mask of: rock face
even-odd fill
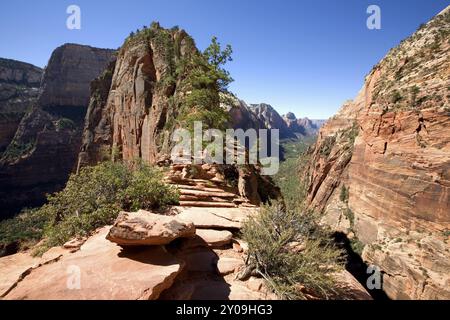
[[[384,290],[391,298],[416,299],[449,299],[450,295],[450,255],[447,244],[450,227],[450,115],[449,101],[450,63],[448,59],[450,46],[446,36],[450,30],[450,8],[448,8],[391,51],[368,75],[364,86],[354,101],[347,102],[338,113],[328,121],[320,131],[307,174],[309,186],[308,201],[310,209],[324,212],[324,221],[339,231],[347,233],[353,232],[365,246],[363,257],[368,263],[378,265],[384,273]]]
[[[24,206],[33,206],[40,205],[45,199],[45,194],[54,192],[62,188],[66,182],[69,174],[75,168],[81,141],[83,122],[89,97],[89,83],[101,73],[106,67],[113,54],[113,50],[97,49],[86,46],[68,44],[56,49],[52,55],[42,80],[41,93],[36,103],[28,106],[29,110],[18,126],[13,138],[0,160],[0,204],[4,210],[2,216],[15,213]]]
[[[109,49],[101,49],[88,46],[73,44],[66,44],[55,49],[51,56],[44,74],[44,80],[42,86],[42,93],[39,97],[39,106],[43,108],[80,107],[85,110],[89,102],[90,94],[90,82],[100,75],[111,60],[111,57],[114,51]]]
[[[307,118],[303,118],[297,119],[294,113],[290,112],[283,116],[280,116],[278,112],[271,106],[265,103],[248,105],[243,101],[231,96],[229,98],[229,103],[222,106],[230,113],[231,121],[231,127],[234,129],[241,129],[246,130],[252,128],[257,130],[262,129],[279,129],[280,139],[295,139],[300,136],[304,137],[315,136],[325,121],[323,120],[311,120]]]
[[[283,120],[286,122],[287,126],[294,134],[306,137],[311,136],[317,135],[318,131],[325,121],[326,120],[311,120],[307,118],[301,118],[297,119],[294,113],[290,112],[283,116]]]
[[[7,147],[13,138],[19,124],[26,111],[37,99],[43,70],[30,64],[13,60],[0,58],[0,155]]]
[[[141,158],[148,163],[154,164],[162,157],[169,154],[169,137],[171,133],[171,125],[169,121],[177,117],[177,111],[174,103],[187,93],[187,89],[182,85],[183,75],[177,75],[174,67],[177,61],[187,59],[193,54],[198,52],[192,39],[182,30],[169,30],[163,29],[156,24],[146,31],[127,40],[119,52],[115,66],[111,68],[112,78],[105,81],[111,83],[110,87],[99,82],[94,85],[99,88],[98,95],[92,95],[86,120],[81,153],[79,159],[81,165],[96,163],[106,155],[111,155],[112,151],[125,160]]]
[[[185,222],[175,217],[166,216],[154,214],[140,209],[138,212],[131,213],[125,212],[121,212],[107,236],[107,239],[122,246],[151,245],[165,245],[180,237],[191,237],[195,236],[195,228],[193,223],[189,222]]]
[[[105,239],[110,227],[105,227],[85,242],[77,252],[71,253],[67,252],[55,259],[33,267],[34,261],[29,262],[30,268],[26,274],[17,277],[15,282],[6,293],[3,293],[2,298],[8,300],[27,299],[56,300],[140,300],[157,299],[162,291],[171,286],[175,278],[182,268],[181,264],[161,246],[145,247],[137,251],[122,249],[117,245]],[[18,260],[20,254],[0,259],[0,267],[4,275],[4,269],[1,263],[3,259]]]

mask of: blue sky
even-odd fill
[[[232,44],[234,61],[227,65],[235,81],[230,87],[233,92],[249,103],[265,102],[271,104],[281,113],[292,111],[298,116],[314,118],[326,118],[334,114],[345,100],[353,98],[362,86],[364,77],[389,49],[414,32],[421,23],[426,21],[450,4],[449,0],[386,0],[382,1],[350,0],[226,0],[221,1],[207,0],[130,0],[126,1],[44,0],[0,1],[0,57],[12,58],[42,66],[46,64],[53,49],[66,42],[78,43],[107,48],[118,48],[130,31],[157,20],[165,27],[179,26],[187,30],[195,39],[199,48],[204,49],[215,34],[223,44]],[[66,25],[66,9],[71,3],[81,7],[82,30],[67,30]],[[381,7],[381,30],[370,30],[366,28],[367,8],[371,3]]]

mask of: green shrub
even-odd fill
[[[67,118],[62,118],[57,121],[56,126],[57,130],[64,130],[66,129],[71,130],[75,130],[76,128],[76,127],[75,123],[71,120]]]
[[[0,233],[0,243],[6,243],[17,240],[24,241],[46,239],[37,253],[43,252],[50,247],[60,245],[74,237],[81,236],[87,236],[97,228],[113,223],[120,210],[159,209],[178,202],[178,191],[162,181],[162,172],[158,169],[139,162],[128,165],[121,162],[105,162],[95,166],[82,168],[78,174],[72,174],[63,190],[52,195],[48,196],[48,203],[40,208],[32,211],[25,216],[21,215],[1,224],[0,231],[5,230],[11,231]],[[14,239],[14,232],[18,233]]]
[[[350,245],[352,250],[360,256],[362,256],[362,253],[365,246],[356,236],[350,240]]]
[[[344,185],[342,185],[340,194],[340,198],[339,196],[341,202],[343,202],[347,203],[349,199],[349,189]]]
[[[336,142],[336,137],[334,136],[328,136],[327,135],[320,146],[320,152],[321,156],[328,157],[330,154]]]
[[[308,294],[322,298],[329,298],[337,293],[331,273],[341,269],[342,252],[334,246],[328,234],[319,227],[316,221],[317,217],[311,214],[301,214],[292,210],[285,210],[278,202],[270,206],[263,206],[259,215],[248,220],[243,227],[243,237],[249,246],[249,262],[255,265],[257,272],[265,278],[268,284],[277,294],[281,299],[306,299]],[[301,252],[297,252],[290,247],[295,243],[301,246]]]
[[[173,188],[163,183],[162,182],[162,175],[159,169],[140,164],[139,165],[139,169],[132,172],[131,182],[127,188],[126,188],[124,193],[127,205],[125,205],[134,211],[141,209],[156,209],[165,207],[171,204],[177,203],[179,196],[177,191]]]
[[[344,213],[348,220],[349,220],[350,226],[353,230],[355,217],[353,212],[348,206],[344,209]]]
[[[26,143],[20,143],[16,141],[13,141],[7,148],[3,154],[2,157],[4,159],[13,160],[19,158],[24,155],[31,151],[35,147],[35,143],[34,141]]]
[[[391,102],[395,104],[395,103],[399,102],[402,98],[402,97],[399,91],[398,90],[394,90],[391,94],[391,99],[390,97]]]
[[[6,220],[0,222],[0,247],[8,245],[12,243],[17,243],[22,248],[34,245],[42,238],[44,232],[44,228],[50,221],[50,216],[48,215],[44,211],[35,209],[24,209],[21,213],[14,218]]]

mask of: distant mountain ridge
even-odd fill
[[[278,129],[280,139],[297,139],[300,137],[307,137],[316,135],[321,127],[327,120],[311,120],[306,117],[297,119],[294,113],[290,112],[282,116],[269,104],[265,103],[253,104],[248,105],[247,103],[234,97],[233,102],[228,105],[224,106],[228,111],[232,119],[232,127],[236,129],[239,128],[246,130],[250,128],[259,129]]]

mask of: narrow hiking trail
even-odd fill
[[[177,187],[180,193],[180,205],[172,210],[181,218],[193,222],[196,228],[197,237],[189,239],[181,239],[168,246],[168,251],[186,263],[183,270],[177,278],[172,286],[161,294],[160,299],[167,300],[187,299],[202,300],[243,300],[276,299],[274,295],[267,290],[263,280],[249,275],[244,281],[238,280],[239,276],[245,269],[246,243],[240,239],[240,230],[244,221],[250,216],[258,213],[259,207],[250,203],[250,201],[240,196],[237,185],[233,186],[226,181],[220,171],[219,166],[206,164],[202,165],[179,164],[171,166],[165,178],[166,182]]]

